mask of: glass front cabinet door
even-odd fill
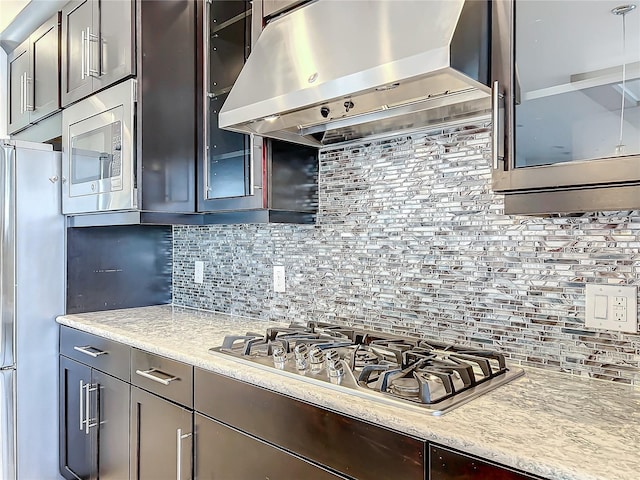
[[[207,4],[207,12],[205,16],[207,41],[208,68],[205,74],[207,111],[208,115],[205,141],[206,149],[204,172],[204,203],[211,209],[224,208],[225,200],[255,197],[255,188],[261,189],[261,178],[254,175],[261,170],[261,141],[254,151],[250,136],[224,130],[218,128],[218,114],[228,95],[250,52],[251,40],[251,4],[247,1],[233,1],[215,0]]]
[[[199,168],[199,212],[217,214],[206,218],[214,223],[279,222],[310,223],[317,208],[317,183],[318,153],[316,149],[229,131],[218,128],[218,115],[251,50],[251,46],[261,31],[263,18],[261,7],[262,3],[239,0],[213,0],[205,3],[204,22],[204,35],[205,61],[203,74],[204,94],[204,118],[203,159]]]
[[[494,32],[493,45],[494,105],[493,190],[505,193],[505,213],[537,214],[636,209],[640,206],[640,8],[615,0],[558,0],[551,2],[532,0],[494,1]]]

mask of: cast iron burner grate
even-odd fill
[[[346,391],[367,398],[388,403],[416,406],[440,414],[524,374],[521,368],[507,366],[504,355],[499,352],[440,342],[389,335],[330,324],[311,322],[305,325],[267,328],[265,334],[249,332],[245,335],[225,336],[222,346],[210,349],[211,353],[223,355],[251,365],[279,372],[288,376]]]

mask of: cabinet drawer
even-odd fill
[[[130,373],[130,347],[126,345],[98,336],[68,327],[61,326],[60,335],[60,353],[65,356],[73,359],[116,377],[128,382]]]
[[[376,480],[382,478],[410,480],[424,480],[425,468],[425,445],[423,441],[334,412],[329,411],[289,397],[208,371],[195,369],[195,410],[245,433],[352,478],[363,480]]]
[[[192,407],[193,403],[193,367],[189,365],[154,354],[145,352],[134,348],[132,352],[131,365],[131,383],[151,392],[185,406]]]

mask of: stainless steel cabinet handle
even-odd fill
[[[182,429],[178,428],[176,432],[176,437],[177,449],[176,453],[177,463],[177,467],[176,476],[177,480],[181,480],[182,478],[181,459],[182,461],[182,440],[187,438],[192,435],[189,433],[183,434]]]
[[[92,68],[92,60],[94,56],[93,53],[93,49],[92,42],[96,42],[100,39],[98,36],[91,33],[90,27],[87,27],[87,31],[86,35],[87,39],[87,60],[88,58],[87,65],[87,76],[91,76],[94,77],[99,76],[99,70]]]
[[[23,114],[25,110],[24,107],[24,74],[22,74],[20,78],[20,114]]]
[[[29,85],[30,84],[32,83],[32,79],[25,72],[25,111],[31,111],[35,110],[33,104],[30,104],[29,101],[30,96],[29,93],[30,92]]]
[[[85,419],[84,423],[85,427],[85,435],[89,435],[90,429],[98,425],[98,421],[92,421],[90,417],[90,408],[91,392],[97,391],[99,387],[98,384],[92,384],[88,383],[90,384],[85,384],[86,391],[85,392]]]
[[[83,380],[80,380],[80,386],[79,390],[80,394],[79,402],[80,422],[80,431],[84,431],[84,425],[85,421],[83,416],[84,412],[84,396],[83,392],[85,384],[84,384]]]
[[[170,382],[178,379],[179,377],[167,375],[157,369],[153,368],[145,371],[140,370],[136,370],[135,373],[143,377],[161,384],[168,386]],[[154,372],[158,372],[168,376],[170,378],[162,378],[152,374]]]
[[[85,386],[86,390],[85,405],[85,435],[89,435],[89,427],[90,419],[89,421],[90,411],[90,384],[86,384]]]
[[[94,358],[96,358],[101,355],[106,355],[109,353],[106,351],[102,351],[91,346],[73,346],[74,350],[75,350],[90,356]],[[96,350],[95,352],[88,349],[91,349]]]
[[[85,67],[86,59],[85,61],[86,51],[86,47],[85,42],[86,44],[85,32],[83,29],[81,32],[81,79],[84,80],[85,78]]]
[[[500,167],[500,161],[504,159],[504,95],[500,91],[500,86],[498,81],[494,81],[492,92],[492,121],[493,125],[492,132],[492,160],[493,168],[497,171]]]

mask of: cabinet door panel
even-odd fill
[[[250,138],[246,135],[219,129],[218,124],[218,113],[228,95],[224,94],[212,98],[210,105],[211,127],[209,147],[209,160],[207,172],[207,180],[206,199],[216,199],[234,197],[242,197],[250,194],[250,188],[249,181],[251,177],[251,169],[249,145]]]
[[[12,133],[26,126],[29,122],[29,113],[26,109],[25,93],[26,83],[25,79],[29,74],[29,52],[27,44],[19,46],[10,57],[8,65],[9,89],[8,132]]]
[[[91,384],[91,368],[61,356],[59,368],[60,378],[59,387],[60,391],[59,398],[60,420],[60,472],[66,479],[90,479],[96,463],[92,461],[92,438],[96,429],[90,430],[88,435],[81,421],[87,418],[85,388],[80,387]]]
[[[90,94],[92,90],[92,81],[88,71],[88,42],[87,35],[90,31],[92,24],[92,2],[88,0],[74,0],[65,6],[62,11],[63,52],[62,57],[62,105],[66,106]]]
[[[98,457],[98,475],[99,479],[123,480],[129,477],[129,428],[130,386],[124,382],[99,371],[93,370],[93,383],[98,385],[96,406],[99,425],[97,453]]]
[[[93,52],[91,69],[94,76],[94,91],[103,88],[119,80],[135,73],[134,51],[134,41],[133,16],[134,2],[127,0],[98,0],[94,8],[94,20],[92,32],[95,36],[92,40],[92,46]]]
[[[131,411],[132,415],[131,438],[131,473],[130,478],[137,480],[164,480],[187,479],[191,478],[192,436],[192,416],[191,412],[154,395],[132,386],[131,395]]]
[[[324,480],[344,478],[270,445],[196,413],[195,475],[198,480],[213,479],[223,479],[246,480],[266,478],[281,479],[305,479]],[[238,459],[238,452],[242,452],[242,458]]]
[[[31,36],[31,52],[33,69],[32,82],[29,86],[29,102],[33,107],[30,120],[34,122],[58,110],[59,106],[59,40],[58,15],[48,22]]]
[[[504,480],[535,480],[537,477],[532,476],[493,464],[443,448],[435,446],[430,446],[430,463],[429,476],[430,480],[455,480],[472,479],[476,478],[481,479]]]

